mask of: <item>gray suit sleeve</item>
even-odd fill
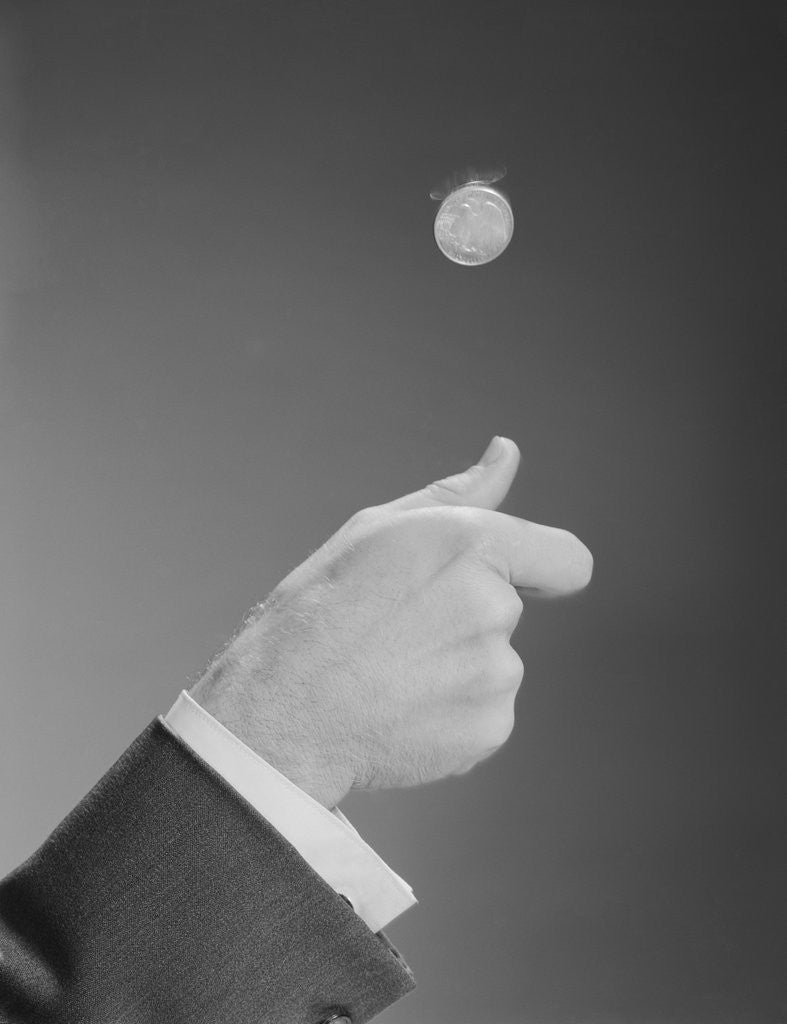
[[[362,1024],[416,987],[412,972],[382,932],[375,934],[277,831],[158,721],[150,725],[30,859],[0,883],[0,1021],[15,1024],[181,1024],[318,1024],[336,1013]]]

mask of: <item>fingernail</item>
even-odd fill
[[[487,466],[497,461],[503,455],[505,448],[502,440],[499,436],[495,436],[490,443],[480,460],[478,465]]]

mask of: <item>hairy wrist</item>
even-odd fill
[[[211,666],[190,692],[192,698],[234,735],[285,777],[319,803],[329,809],[337,805],[352,788],[353,777],[343,762],[341,749],[325,750],[327,744],[319,736],[319,729],[306,726],[296,709],[286,682],[272,676],[257,658],[244,657],[243,644],[236,640]]]

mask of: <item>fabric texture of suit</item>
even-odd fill
[[[316,1024],[335,1014],[344,1014],[355,1024],[364,1023],[416,987],[412,973],[383,932],[375,934],[277,831],[158,721],[150,725],[30,859],[0,883],[0,1020],[5,1024],[138,1024],[161,1021],[176,1024]]]

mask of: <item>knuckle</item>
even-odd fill
[[[455,499],[459,496],[460,490],[459,486],[452,486],[452,482],[451,478],[446,478],[445,480],[435,481],[429,484],[424,488],[423,493],[426,498],[438,502],[448,501],[453,503]]]
[[[488,511],[474,507],[453,505],[440,507],[432,510],[435,525],[439,527],[441,539],[445,545],[445,549],[455,555],[483,555],[490,541],[488,525]]]
[[[473,619],[481,631],[510,637],[518,623],[524,607],[521,599],[514,588],[510,587],[505,591],[494,590],[490,593],[479,593],[477,585],[471,587],[468,606]]]
[[[525,669],[524,663],[518,652],[509,646],[510,653],[511,669],[511,679],[514,685],[514,688],[518,688],[521,684],[524,677]]]
[[[457,537],[460,549],[486,566],[492,560],[496,545],[495,538],[489,528],[489,522],[484,510],[472,508],[462,510],[463,514],[460,520],[460,529]]]
[[[520,656],[508,642],[499,639],[492,643],[480,644],[477,648],[477,655],[471,659],[476,664],[468,679],[476,700],[481,706],[499,705],[501,697],[506,698],[516,693],[524,677],[524,665]]]
[[[472,506],[456,506],[450,510],[446,509],[454,523],[459,536],[464,538],[468,543],[472,543],[485,533],[485,525],[488,515],[488,511]]]
[[[485,548],[492,539],[489,527],[489,510],[469,507],[463,510],[463,523],[468,545],[477,548]]]
[[[373,521],[375,509],[374,507],[366,507],[359,510],[347,520],[346,527],[349,529],[359,529],[367,527]]]
[[[441,501],[447,500],[454,504],[459,504],[467,495],[469,489],[475,479],[481,477],[483,473],[483,467],[473,466],[462,472],[454,474],[431,483],[423,490],[428,497]]]
[[[513,732],[515,725],[515,717],[513,712],[508,711],[503,715],[501,717],[501,740],[500,745],[502,746],[509,739]]]
[[[521,657],[508,643],[503,650],[497,655],[496,677],[506,690],[518,688],[522,681],[524,674],[524,665]]]
[[[514,713],[507,708],[504,712],[498,712],[488,718],[484,739],[488,749],[496,750],[504,745],[510,737],[513,731],[515,723]]]
[[[513,587],[509,587],[508,591],[505,596],[499,603],[499,610],[500,620],[503,627],[508,633],[513,632],[521,617],[524,606],[521,598]]]

